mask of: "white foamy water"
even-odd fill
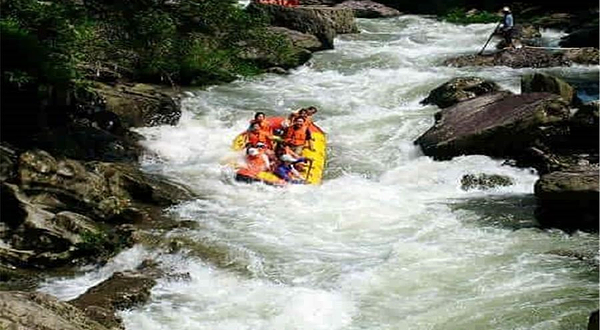
[[[199,229],[180,229],[167,234],[194,243],[176,254],[155,255],[166,269],[190,273],[190,281],[160,279],[148,304],[122,313],[127,329],[208,329],[212,330],[247,329],[275,330],[286,329],[445,329],[532,329],[559,330],[585,329],[589,313],[598,307],[598,269],[585,261],[549,253],[559,249],[597,256],[598,237],[580,232],[570,236],[558,231],[545,231],[533,228],[533,185],[538,177],[534,171],[503,166],[502,161],[483,156],[466,156],[439,163],[423,155],[412,142],[432,125],[436,107],[418,104],[431,90],[452,77],[474,75],[495,81],[505,88],[519,94],[520,76],[532,69],[488,68],[450,68],[439,65],[446,57],[478,52],[495,25],[485,24],[462,27],[412,15],[393,19],[359,20],[361,34],[340,36],[335,43],[336,49],[315,54],[310,63],[285,76],[267,75],[193,92],[194,96],[184,100],[184,116],[178,126],[140,129],[147,138],[146,145],[160,156],[145,160],[146,170],[165,174],[192,187],[202,198],[172,208],[181,219],[196,221]],[[310,104],[321,109],[314,119],[328,134],[328,165],[322,185],[279,188],[234,183],[221,164],[230,156],[229,143],[245,126],[256,110],[277,116]],[[469,172],[508,175],[516,184],[487,190],[462,191],[459,179]],[[100,270],[81,278],[50,281],[43,289],[67,299],[107,276]],[[203,260],[200,246],[210,246],[220,251],[219,261]],[[587,74],[599,70],[593,67],[572,68]]]

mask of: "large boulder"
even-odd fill
[[[553,126],[560,126],[568,121],[569,113],[568,104],[557,95],[546,93],[533,93],[518,95],[512,95],[507,92],[496,92],[465,101],[443,110],[436,115],[436,124],[415,141],[422,149],[424,153],[437,159],[449,159],[458,155],[480,154],[504,158],[519,157],[531,147],[539,144],[541,140],[550,138],[554,133]]]
[[[194,194],[182,185],[171,181],[161,176],[144,173],[136,166],[127,164],[92,162],[83,164],[71,159],[57,159],[43,150],[33,150],[19,154],[15,180],[3,182],[1,186],[2,206],[0,220],[0,237],[6,244],[0,247],[0,262],[26,268],[43,268],[60,266],[77,259],[103,261],[129,242],[130,230],[121,228],[121,224],[162,220],[162,208],[193,198]]]
[[[368,0],[348,0],[334,6],[337,8],[349,8],[353,10],[355,16],[361,18],[383,18],[400,16],[401,12],[396,9],[386,6],[380,3],[375,2]]]
[[[304,33],[294,30],[283,27],[272,26],[267,28],[274,33],[285,36],[295,47],[302,48],[308,50],[312,52],[326,49],[320,40],[315,36],[311,34]]]
[[[65,302],[60,301],[54,297],[46,294],[35,292],[0,291],[0,328],[7,329],[74,330],[121,330],[122,326],[107,327],[87,317],[83,311]]]
[[[101,83],[95,83],[93,90],[101,96],[104,100],[107,112],[108,111],[117,115],[121,125],[125,127],[138,127],[164,125],[175,125],[179,121],[181,114],[181,110],[177,102],[168,94],[163,92],[158,88],[154,86],[143,84],[118,84],[113,86]]]
[[[439,86],[430,92],[427,98],[421,101],[421,104],[434,104],[441,108],[446,108],[459,102],[474,98],[478,96],[494,92],[499,91],[499,86],[494,82],[485,80],[478,77],[457,77]]]
[[[75,299],[70,301],[71,304],[85,310],[90,306],[94,306],[113,311],[127,309],[143,303],[149,299],[151,289],[156,283],[155,277],[144,273],[132,271],[116,272],[110,278],[91,288]]]
[[[575,90],[571,85],[556,77],[542,73],[534,73],[532,74],[527,74],[521,77],[521,93],[543,92],[547,92],[559,95],[566,101],[570,103],[574,103],[576,96]]]
[[[251,3],[246,9],[250,13],[260,16],[267,17],[271,25],[282,27],[308,34],[314,35],[321,43],[324,49],[333,49],[333,40],[337,33],[350,33],[357,32],[358,30],[354,20],[354,14],[351,9],[314,6],[288,7],[255,3]]]
[[[574,148],[583,151],[583,152],[594,153],[598,156],[600,136],[599,114],[600,110],[600,101],[596,101],[580,105],[570,120],[570,130],[572,137],[572,141]]]
[[[535,185],[535,195],[538,200],[538,207],[536,211],[536,217],[542,226],[561,228],[567,230],[581,230],[597,232],[599,223],[599,198],[600,197],[598,166],[578,166],[562,171],[558,171],[542,175]]]
[[[577,30],[570,33],[566,36],[562,38],[559,44],[563,47],[588,47],[599,48],[599,31],[597,22],[595,26],[588,26]]]

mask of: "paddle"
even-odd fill
[[[502,22],[499,22],[497,26],[496,26],[494,30],[490,35],[488,39],[485,44],[481,50],[478,54],[479,55],[481,55],[486,47],[487,45],[490,41],[496,32],[498,28]]]

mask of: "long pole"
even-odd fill
[[[488,39],[485,44],[481,50],[478,54],[479,55],[481,55],[486,47],[487,45],[490,41],[494,35],[501,23],[500,21],[497,26],[496,26],[494,30],[490,35]]]

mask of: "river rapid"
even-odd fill
[[[479,52],[496,24],[455,25],[420,16],[409,15],[389,19],[357,20],[361,33],[336,37],[334,50],[315,53],[310,62],[286,75],[264,75],[202,90],[189,90],[183,102],[183,117],[178,125],[139,129],[146,138],[145,145],[156,154],[142,161],[146,171],[164,174],[191,187],[201,198],[166,210],[179,220],[195,223],[196,227],[171,230],[162,237],[180,242],[175,252],[157,247],[134,246],[101,268],[88,270],[76,277],[49,279],[39,290],[70,300],[117,271],[134,268],[145,258],[155,258],[168,273],[189,273],[190,279],[160,278],[147,304],[120,313],[128,330],[280,330],[284,329],[327,330],[390,329],[399,330],[454,330],[476,329],[569,330],[586,329],[588,314],[598,308],[598,235],[579,232],[569,235],[560,231],[535,228],[533,186],[539,175],[532,169],[516,169],[486,156],[466,156],[439,163],[424,155],[412,142],[432,125],[437,107],[418,104],[432,89],[456,76],[477,76],[497,82],[501,87],[520,94],[520,76],[534,70],[499,67],[450,68],[440,64],[445,58]],[[328,134],[328,161],[322,185],[279,188],[236,183],[224,165],[232,139],[246,127],[254,112],[263,111],[270,115],[286,115],[290,110],[314,104],[319,110],[314,119]],[[513,179],[514,185],[486,190],[462,191],[460,181],[463,174],[502,174]],[[569,81],[590,81],[599,74],[597,65],[537,70],[561,76]],[[548,45],[562,36],[560,31],[543,31]]]

